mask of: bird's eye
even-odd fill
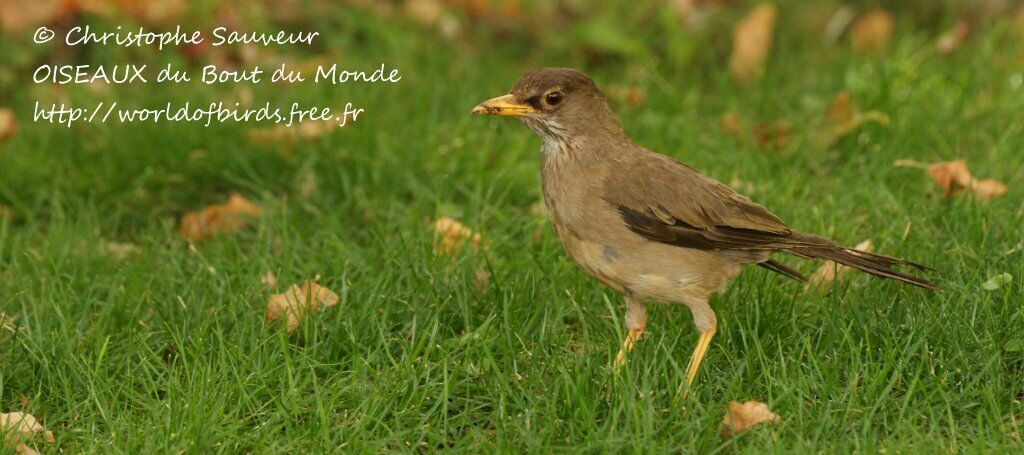
[[[545,100],[548,105],[554,106],[559,104],[563,100],[564,96],[563,92],[558,91],[554,91],[549,93],[545,96]]]

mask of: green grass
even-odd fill
[[[0,310],[17,318],[17,333],[0,332],[0,412],[29,411],[56,433],[56,444],[36,443],[41,451],[146,453],[159,452],[457,451],[731,451],[875,452],[1020,451],[1024,356],[1010,341],[1024,339],[1024,241],[1022,45],[1001,21],[976,31],[965,48],[945,57],[934,53],[934,31],[901,19],[892,51],[879,57],[858,56],[794,25],[783,9],[774,53],[763,80],[745,88],[731,83],[726,70],[729,12],[710,28],[638,56],[595,58],[571,38],[541,47],[517,39],[454,43],[406,24],[354,11],[321,20],[326,50],[338,51],[347,67],[397,66],[405,77],[397,86],[254,87],[255,99],[351,101],[368,109],[357,125],[290,150],[251,144],[240,126],[48,126],[28,121],[41,87],[19,84],[4,101],[19,112],[20,134],[0,147],[0,200],[12,213],[0,220]],[[751,196],[800,230],[826,235],[848,245],[871,237],[878,251],[931,265],[944,293],[932,293],[854,273],[826,295],[804,295],[800,284],[752,267],[712,302],[721,324],[692,392],[681,406],[671,402],[697,337],[685,306],[652,306],[649,329],[621,373],[610,367],[624,333],[622,300],[577,269],[531,206],[539,200],[538,139],[516,122],[467,115],[475,102],[504,93],[522,72],[543,65],[575,66],[589,71],[601,85],[641,86],[648,96],[644,107],[615,106],[628,132],[640,144],[678,158],[727,183],[735,177],[754,186]],[[265,270],[275,271],[282,286],[316,276],[341,296],[339,304],[311,318],[291,336],[262,322],[269,291],[259,281]],[[238,190],[265,209],[253,228],[193,245],[177,238],[177,221],[185,212],[224,200]],[[1008,183],[1008,195],[986,204],[962,197],[945,202],[921,171],[891,166],[899,158],[935,161],[965,157],[976,174]],[[891,126],[867,125],[826,150],[814,144],[815,123],[838,90],[848,90],[861,107],[887,113]],[[428,221],[441,214],[455,217],[483,233],[488,248],[448,261],[435,257]],[[788,146],[772,151],[722,135],[717,119],[729,110],[752,122],[783,120],[792,125]],[[715,431],[729,401],[764,400],[783,420],[724,443]],[[115,90],[114,100],[141,105],[229,96],[223,87],[132,87]],[[105,241],[134,243],[141,253],[119,260],[103,250]],[[1015,282],[989,293],[979,287],[990,275],[1012,273]],[[492,271],[491,286],[477,294],[471,281],[480,268]],[[103,96],[72,86],[68,98],[89,103]],[[301,188],[312,174],[317,190],[305,197]]]

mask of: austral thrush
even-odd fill
[[[645,301],[684,303],[691,311],[700,337],[687,368],[687,391],[695,376],[716,329],[716,317],[708,302],[711,293],[723,288],[746,265],[755,264],[791,278],[805,279],[799,272],[772,259],[772,253],[781,252],[807,259],[824,259],[856,268],[873,275],[897,280],[937,291],[938,287],[925,280],[893,269],[896,264],[926,268],[904,260],[843,247],[828,239],[794,231],[771,212],[719,182],[671,158],[636,145],[627,136],[592,79],[573,69],[545,68],[530,72],[516,82],[509,94],[482,102],[471,111],[475,114],[515,116],[544,140],[541,148],[543,197],[553,226],[565,250],[584,271],[624,297],[627,308],[625,321],[628,333],[615,363],[620,366],[648,322]]]

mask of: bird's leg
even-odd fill
[[[633,347],[636,341],[645,331],[647,320],[647,313],[645,304],[642,300],[633,296],[626,296],[627,310],[625,320],[628,333],[622,347],[618,353],[615,363],[616,368],[620,368],[625,364],[626,355]]]
[[[681,399],[686,399],[690,388],[717,328],[717,320],[712,310],[705,300],[693,302],[689,305],[694,317],[694,321],[700,334],[698,341],[690,360],[687,370],[687,376],[686,383],[680,385],[676,392],[676,397],[680,397],[680,390],[682,393]]]

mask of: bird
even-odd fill
[[[792,229],[769,210],[714,179],[673,158],[641,147],[629,138],[594,81],[579,70],[564,68],[541,68],[528,72],[515,82],[508,94],[484,101],[471,110],[474,115],[514,116],[540,137],[541,183],[544,203],[555,232],[565,251],[583,271],[624,298],[626,335],[614,362],[617,369],[625,363],[627,355],[647,328],[647,302],[684,304],[690,310],[699,338],[688,363],[685,380],[676,391],[677,398],[688,393],[717,328],[717,316],[709,304],[710,296],[736,277],[744,266],[755,264],[790,278],[807,281],[799,271],[772,258],[778,252],[806,259],[826,260],[934,291],[941,288],[923,278],[896,270],[894,266],[909,266],[921,270],[932,270],[924,265],[879,254],[844,247],[829,239]]]

